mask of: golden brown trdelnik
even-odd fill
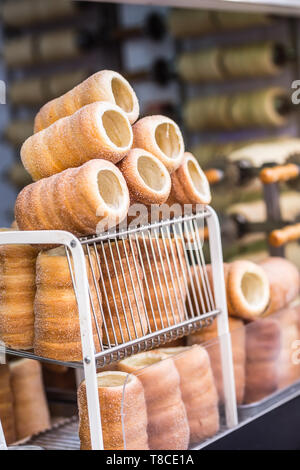
[[[28,359],[21,359],[10,364],[12,389],[13,395],[15,419],[17,435],[18,440],[42,431],[50,427],[50,417],[45,393],[42,378],[41,364],[36,361]]]
[[[148,420],[148,428],[147,426],[149,448],[155,450],[184,450],[188,448],[190,432],[185,407],[181,397],[180,382],[180,377],[172,358],[161,361],[159,354],[155,351],[150,351],[133,356],[122,361],[118,365],[119,369],[125,372],[136,374],[143,385],[146,403]]]
[[[10,372],[9,368],[7,364],[2,364],[4,365],[0,365],[0,418],[4,433],[7,445],[16,441],[16,435],[14,415],[13,400],[11,385],[10,376]]]
[[[35,133],[50,126],[54,122],[62,118],[73,114],[81,108],[89,104],[96,102],[108,102],[116,105],[123,109],[132,125],[137,120],[139,113],[139,106],[136,94],[126,79],[116,72],[107,70],[103,70],[94,74],[65,94],[49,102],[42,107],[35,119]]]
[[[41,356],[63,361],[78,361],[82,360],[82,349],[78,308],[67,257],[64,248],[61,247],[40,253],[37,259],[36,280],[37,289],[34,303],[35,327],[34,349],[36,354]],[[99,342],[98,331],[101,336],[102,320],[97,294],[94,286],[91,268],[87,256],[86,257],[87,271],[91,294],[98,326],[98,330],[93,315],[92,316],[94,343],[97,351],[101,349]],[[91,257],[94,273],[97,279],[99,275],[94,254],[92,252]]]
[[[20,230],[67,230],[78,236],[88,235],[103,231],[118,224],[126,217],[129,206],[129,193],[124,177],[117,167],[110,162],[100,159],[96,159],[88,162],[78,168],[70,168],[58,174],[41,180],[25,187],[18,195],[15,208],[15,216]]]
[[[209,356],[206,350],[200,346],[196,345],[192,347],[161,348],[156,351],[162,359],[172,356],[175,365],[180,375],[180,387],[183,401],[186,409],[190,432],[190,444],[196,444],[216,434],[219,429],[219,421],[218,396],[211,367]]]
[[[125,157],[132,145],[132,129],[126,113],[119,106],[106,102],[95,102],[81,108],[70,116],[60,119],[47,128],[33,135],[26,140],[21,149],[21,158],[24,166],[35,181],[58,173],[68,168],[78,167],[88,161],[94,159],[102,159],[107,160],[115,164]]]
[[[97,374],[98,389],[98,393],[100,405],[104,446],[104,450],[148,450],[147,421],[147,413],[144,392],[142,385],[138,378],[133,375],[128,376],[127,373],[116,371],[108,371]],[[79,425],[79,435],[82,450],[91,450],[91,444],[85,381],[80,384],[78,391]],[[123,431],[123,422],[124,424],[124,434]]]
[[[113,344],[131,340],[146,334],[148,330],[148,326],[142,298],[143,294],[143,274],[140,265],[135,243],[130,244],[128,240],[124,240],[117,243],[104,244],[103,246],[98,246],[98,254],[101,267],[101,272],[99,284],[102,295],[102,304],[103,312],[107,328],[103,328],[104,342],[106,343],[108,334],[109,341]]]
[[[1,300],[0,309],[0,339],[5,343],[6,347],[17,349],[31,349],[33,346],[34,330],[34,314],[33,305],[35,293],[35,268],[36,258],[38,253],[36,248],[26,245],[2,245],[0,248],[0,296]],[[2,229],[2,231],[7,231],[11,229]]]
[[[145,117],[136,122],[133,127],[133,148],[140,148],[149,152],[158,158],[166,167],[171,174],[174,171],[179,167],[183,160],[184,146],[183,138],[180,130],[177,124],[172,120],[164,116],[156,115]]]

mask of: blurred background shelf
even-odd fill
[[[300,16],[299,0],[253,0],[249,1],[245,0],[150,0],[112,0],[113,3],[121,3],[143,5],[150,5],[169,6],[179,8],[199,8],[234,11],[265,12],[287,15],[293,15]],[[97,2],[101,2],[101,0],[91,0]]]

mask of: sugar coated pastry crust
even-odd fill
[[[16,434],[14,414],[13,400],[10,377],[10,372],[9,368],[7,364],[2,364],[0,367],[0,418],[7,445],[16,441]]]
[[[143,273],[140,266],[135,244],[125,240],[115,243],[105,244],[97,248],[101,271],[100,274],[99,285],[103,300],[102,305],[105,322],[103,328],[104,342],[114,344],[132,340],[146,334],[148,330],[148,324],[144,307],[143,298],[144,293],[143,288]]]
[[[35,181],[60,172],[68,168],[77,167],[92,159],[102,159],[117,163],[127,154],[132,145],[133,138],[131,126],[126,113],[117,105],[106,102],[95,102],[81,108],[73,114],[57,121],[52,125],[28,138],[21,148],[21,157],[23,165]]]
[[[145,150],[137,148],[130,150],[126,157],[118,165],[126,181],[130,195],[131,204],[138,203],[147,205],[164,203],[168,198],[171,188],[171,181],[170,176],[166,168],[159,159]]]
[[[0,293],[1,297],[0,312],[0,338],[7,347],[18,349],[31,349],[33,346],[34,330],[34,312],[33,307],[35,292],[35,268],[36,258],[38,253],[36,248],[28,245],[2,245],[0,248]],[[12,229],[1,229],[1,231],[7,231]]]
[[[172,120],[166,117],[158,115],[144,117],[136,122],[133,127],[133,133],[134,137],[133,144],[133,148],[139,148],[148,151],[159,159],[166,167],[170,173],[176,170],[180,165],[182,163],[184,151],[184,144],[181,132],[177,124]]]
[[[98,389],[98,393],[100,405],[104,446],[104,450],[149,450],[148,444],[147,427],[147,412],[144,391],[141,383],[138,378],[133,375],[118,371],[106,371],[97,374]],[[79,425],[79,435],[82,450],[91,450],[91,444],[85,381],[80,384],[78,391]]]
[[[94,74],[68,92],[44,105],[36,116],[34,128],[36,133],[43,129],[50,126],[54,122],[64,117],[74,113],[84,106],[95,102],[104,101],[117,105],[123,109],[132,125],[137,120],[139,113],[139,104],[136,95],[134,91],[126,79],[116,72],[107,70],[103,70]]]
[[[186,409],[190,430],[190,445],[198,443],[216,434],[219,429],[218,395],[210,363],[210,359],[207,351],[200,346],[196,345],[192,347],[161,348],[156,350],[162,359],[172,356],[175,365],[180,375],[180,386],[182,398]]]
[[[180,384],[180,376],[171,357],[161,361],[159,354],[154,351],[150,351],[131,357],[120,362],[118,365],[119,370],[130,373],[135,373],[143,385],[147,409],[148,421],[148,441],[150,450],[184,450],[188,448],[190,431],[185,408],[181,395]]]
[[[41,252],[37,258],[36,279],[37,290],[34,303],[35,327],[34,350],[37,355],[63,361],[77,361],[82,360],[82,350],[78,309],[67,257],[64,248],[57,248],[47,251]],[[96,351],[101,350],[98,333],[102,336],[102,318],[97,294],[93,282],[93,273],[97,280],[99,276],[95,256],[91,252],[92,267],[86,257],[87,271],[93,305],[97,324],[92,314],[93,336]],[[101,292],[98,293],[101,302]]]
[[[247,320],[253,320],[264,314],[268,306],[270,298],[270,289],[268,279],[263,269],[259,266],[249,261],[239,260],[230,264],[226,283],[228,310],[230,315]]]
[[[129,192],[124,177],[115,165],[105,160],[92,160],[77,168],[72,168],[27,186],[19,193],[15,208],[15,216],[20,230],[47,230],[51,229],[66,230],[71,232],[78,236],[93,234],[103,231],[120,223],[127,214],[129,206]]]
[[[23,359],[10,363],[11,379],[14,404],[14,409],[17,435],[17,439],[19,440],[45,430],[50,427],[50,417],[45,393],[42,378],[41,364],[37,361],[27,359]]]
[[[179,168],[173,172],[171,176],[172,186],[170,196],[167,202],[171,205],[174,203],[178,203],[182,205],[189,204],[195,205],[196,204],[209,204],[211,200],[211,195],[208,181],[196,158],[190,152],[185,152],[183,161]]]
[[[270,303],[266,312],[265,316],[279,310],[287,305],[299,295],[300,277],[298,268],[290,261],[279,257],[270,257],[260,263],[261,268],[264,270],[269,281],[270,287]]]
[[[250,324],[246,329],[246,376],[245,403],[252,403],[258,401],[276,391],[278,387],[278,361],[280,356],[281,344],[281,331],[279,323],[276,318],[269,317],[262,319],[258,319]]]
[[[246,330],[243,321],[237,318],[229,317],[229,329],[231,334],[231,338],[234,372],[236,396],[238,404],[242,404],[244,399],[245,387],[246,348]],[[218,335],[217,322],[213,320],[212,324],[188,336],[187,343],[189,345],[200,344],[205,346],[210,358],[210,362],[213,372],[218,393],[220,403],[224,403],[224,391],[221,361],[220,343],[217,339]]]
[[[184,256],[184,249],[181,239],[174,238],[169,241],[161,238],[145,238],[139,240],[139,252],[144,275],[144,294],[147,313],[152,331],[155,331],[181,322],[185,320],[185,305],[186,295],[185,274],[186,267]]]

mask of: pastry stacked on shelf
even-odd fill
[[[36,267],[36,285],[37,289],[34,304],[35,325],[34,350],[37,355],[63,361],[82,361],[82,350],[78,309],[67,256],[64,247],[59,247],[48,251],[42,252],[38,255]],[[91,261],[94,266],[90,266],[87,255],[86,260],[91,299],[94,314],[92,318],[94,343],[96,351],[101,351],[102,325],[102,317],[100,311],[101,298],[99,299],[94,285],[92,276],[99,278],[95,255],[91,254]]]
[[[70,168],[56,175],[42,179],[24,188],[17,198],[15,209],[15,215],[20,230],[67,230],[78,236],[82,236],[104,231],[117,225],[126,217],[129,206],[129,194],[125,180],[118,168],[109,161],[101,159],[94,159],[77,168]]]
[[[266,259],[258,264],[243,260],[233,262],[229,264],[224,264],[224,270],[231,337],[237,400],[238,404],[249,403],[260,400],[279,389],[287,386],[300,379],[300,368],[298,362],[294,358],[296,342],[300,332],[299,325],[299,306],[295,300],[299,296],[300,278],[298,269],[290,262],[282,258],[271,257]],[[209,353],[219,395],[220,401],[224,400],[220,353],[220,345],[217,339],[217,323],[215,319],[212,325],[189,336],[187,341],[188,345],[197,344],[203,344]],[[212,285],[212,274],[210,266],[206,266],[208,282]],[[197,292],[198,302],[201,306],[199,292]],[[202,284],[201,289],[204,298],[204,288]]]
[[[50,417],[45,393],[43,385],[41,364],[36,361],[28,359],[23,359],[10,363],[11,382],[17,438],[19,440],[45,430],[50,427]]]
[[[88,70],[80,69],[76,71],[59,73],[51,75],[45,78],[43,77],[31,77],[21,80],[17,80],[12,83],[8,91],[9,98],[11,103],[16,106],[24,105],[27,106],[38,106],[50,99],[65,92],[79,83],[88,76]]]
[[[80,32],[72,28],[66,28],[68,29],[47,32],[39,35],[33,34],[6,40],[4,43],[3,54],[6,66],[10,68],[19,67],[26,67],[38,64],[49,63],[54,61],[58,61],[72,59],[80,55],[82,50],[80,46],[80,42],[81,36]]]
[[[102,295],[102,305],[105,324],[103,328],[104,342],[110,344],[116,344],[132,340],[145,335],[148,330],[148,324],[144,307],[143,298],[143,276],[138,257],[135,243],[127,240],[119,241],[107,244],[102,244],[97,247],[98,256],[100,264],[100,277],[99,284]]]
[[[147,215],[154,204],[160,208],[164,204],[193,205],[210,203],[210,192],[208,182],[198,163],[192,155],[184,152],[183,137],[176,123],[165,116],[148,116],[138,120],[139,104],[134,91],[126,80],[116,72],[105,70],[93,75],[63,95],[45,104],[37,114],[34,125],[35,133],[26,140],[21,149],[22,162],[34,181],[19,193],[15,208],[16,222],[20,230],[67,230],[79,237],[98,234],[123,224],[130,208],[135,204],[145,204]],[[143,244],[139,238],[135,244],[120,241],[116,244],[99,244],[94,254],[98,264],[88,269],[92,305],[94,313],[94,338],[97,351],[102,350],[102,334],[104,344],[119,344],[143,336],[148,332],[181,322],[187,318],[185,305],[186,287],[184,280],[185,260],[183,241],[174,237],[170,242],[158,237],[149,239]],[[61,249],[40,252],[37,261],[35,308],[34,350],[36,354],[58,360],[81,361],[80,332],[78,314],[67,258]],[[160,293],[157,297],[156,281],[161,283]],[[155,264],[154,276],[152,270]]]
[[[246,347],[246,330],[242,320],[237,318],[229,317],[229,328],[231,335],[232,352],[236,395],[237,403],[242,404],[244,400],[245,388]],[[190,346],[197,344],[202,344],[209,356],[212,369],[218,393],[220,403],[224,403],[224,392],[221,357],[220,344],[218,339],[217,322],[215,319],[212,324],[188,336],[187,343]]]
[[[106,371],[97,374],[97,381],[102,424],[103,443],[105,450],[149,450],[148,444],[147,425],[148,422],[144,390],[139,379],[133,375],[129,375],[120,371]],[[80,385],[78,392],[79,424],[79,434],[81,446],[81,450],[91,450],[91,443],[88,412],[85,380]]]
[[[120,224],[127,214],[130,203],[142,203],[149,207],[154,204],[160,205],[167,201],[171,188],[170,175],[178,169],[185,175],[187,165],[192,183],[187,183],[191,190],[191,184],[195,186],[193,197],[206,203],[210,188],[205,187],[206,194],[202,194],[204,177],[197,162],[184,161],[184,144],[180,130],[175,122],[165,116],[148,116],[136,122],[139,112],[139,106],[135,93],[129,84],[120,74],[110,71],[102,71],[93,75],[65,94],[45,104],[35,118],[35,134],[28,138],[22,146],[21,153],[22,162],[36,183],[26,187],[19,195],[16,204],[16,219],[21,230],[39,230],[62,229],[70,231],[79,236],[94,234]]]
[[[182,400],[180,385],[180,376],[178,371],[172,358],[161,360],[160,354],[155,351],[150,351],[122,360],[118,365],[119,370],[136,375],[143,386],[145,397],[148,422],[147,428],[149,449],[152,450],[168,449],[175,450],[184,450],[188,448],[190,432],[185,406]]]
[[[238,260],[228,264],[224,262],[224,273],[227,301],[228,312],[230,316],[240,318],[244,320],[251,321],[264,315],[270,300],[270,290],[268,278],[262,267],[252,262],[244,260]],[[203,284],[196,290],[197,302],[201,306],[201,297],[205,299],[205,286]],[[211,267],[209,264],[206,268],[207,278],[213,293],[212,284],[212,272]],[[193,278],[202,279],[201,269],[197,265],[193,270]],[[189,290],[192,290],[192,283],[190,282]],[[194,297],[191,295],[194,304],[195,302]],[[198,285],[194,281],[193,285]],[[209,306],[205,305],[206,310]]]
[[[222,129],[229,130],[259,127],[279,127],[287,124],[290,111],[288,95],[285,89],[278,87],[269,87],[260,89],[236,93],[231,95],[219,94],[190,99],[185,105],[184,112],[184,122],[188,129],[193,131]]]
[[[25,26],[34,24],[36,23],[52,21],[72,15],[76,12],[76,5],[70,0],[65,0],[62,2],[59,0],[6,0],[3,5],[1,12],[2,18],[5,25],[12,28]]]
[[[205,349],[200,346],[196,345],[192,347],[168,347],[155,350],[163,360],[171,356],[180,376],[180,388],[187,415],[190,431],[190,445],[202,442],[204,440],[215,435],[219,429],[219,421],[218,396],[211,367],[210,357]]]
[[[1,364],[0,367],[0,419],[7,445],[16,441],[16,434],[13,401],[10,373],[9,367],[5,364]]]
[[[138,242],[140,257],[140,261],[143,268],[144,278],[144,291],[145,305],[150,324],[151,331],[156,331],[181,322],[186,319],[185,298],[186,300],[185,273],[186,267],[184,257],[184,247],[182,241],[178,236],[169,241],[156,237],[141,237]]]
[[[195,37],[221,31],[235,30],[260,26],[264,27],[267,25],[272,24],[272,18],[266,15],[262,14],[247,13],[206,10],[201,9],[193,9],[171,8],[168,19],[169,29],[171,33],[177,38]]]
[[[253,43],[227,47],[217,47],[203,48],[199,50],[190,52],[184,52],[178,57],[177,68],[180,78],[189,82],[207,82],[218,81],[235,78],[257,77],[264,76],[275,76],[282,72],[284,63],[286,62],[284,47],[272,41],[262,41]]]
[[[185,152],[183,161],[179,168],[172,173],[171,178],[172,185],[170,194],[166,203],[171,206],[174,204],[179,204],[182,206],[190,204],[195,211],[197,205],[206,205],[210,203],[211,199],[210,187],[206,176],[196,159],[190,152]]]
[[[0,290],[1,294],[0,315],[0,339],[8,348],[21,349],[32,349],[34,338],[34,312],[33,305],[36,287],[35,284],[35,270],[36,258],[38,253],[36,248],[28,245],[2,245],[0,248]],[[2,232],[12,230],[10,229],[1,229]]]

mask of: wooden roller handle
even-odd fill
[[[205,171],[205,174],[210,184],[214,184],[218,183],[224,178],[224,174],[223,171],[215,168],[212,168]]]
[[[291,241],[292,241],[296,240],[300,238],[300,223],[299,223],[297,224],[296,224],[284,227],[284,228],[272,231],[269,236],[269,242],[272,246],[277,247],[279,247]]]
[[[292,163],[290,163],[282,166],[278,166],[270,168],[264,168],[260,173],[260,180],[265,184],[269,184],[286,181],[297,178],[299,175],[299,166]]]

